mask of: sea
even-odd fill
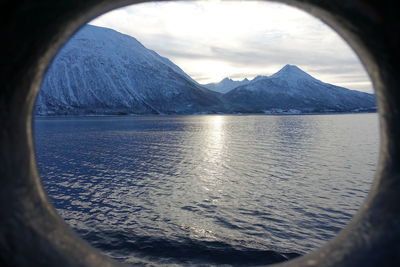
[[[327,242],[349,223],[368,193],[377,167],[379,138],[378,117],[376,113],[361,114],[297,115],[203,115],[35,117],[34,132],[37,162],[43,185],[52,203],[62,217],[81,237],[103,253],[118,261],[140,266],[175,265],[219,266],[264,265],[285,260],[308,253]]]

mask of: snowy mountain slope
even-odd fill
[[[376,102],[375,95],[347,89],[319,81],[296,66],[291,65],[287,65],[278,72],[270,76],[258,76],[247,84],[235,88],[222,96],[222,98],[229,107],[229,112],[279,112],[283,110],[294,112],[335,112],[373,110],[376,106]]]
[[[142,114],[179,113],[211,112],[221,108],[221,103],[216,93],[202,87],[168,59],[160,56],[153,51],[149,50],[132,37],[122,34],[110,29],[87,25],[80,30],[61,50],[52,63],[46,75],[37,99],[36,110],[38,114],[107,114],[130,113]]]
[[[370,94],[350,90],[319,81],[295,66],[288,65],[272,76],[258,76],[252,80],[233,81],[227,78],[217,84],[207,85],[212,91],[200,85],[169,60],[146,48],[135,39],[110,29],[87,25],[80,30],[63,48],[53,61],[44,79],[36,104],[36,113],[42,115],[59,114],[182,114],[228,112],[245,112],[252,113],[282,110],[292,110],[302,112],[316,112],[369,110],[375,108],[375,96]],[[214,91],[227,92],[222,94]]]
[[[214,83],[204,84],[203,86],[208,89],[214,91],[221,93],[226,93],[235,88],[239,86],[245,85],[249,83],[249,80],[246,78],[241,81],[235,81],[229,78],[225,78],[218,83]]]

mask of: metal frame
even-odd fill
[[[44,71],[60,47],[79,26],[99,15],[112,9],[137,2],[125,0],[36,0],[2,0],[0,4],[0,50],[2,54],[0,61],[0,249],[0,266],[122,266],[99,253],[74,233],[59,216],[49,202],[41,184],[36,165],[32,135],[32,109]],[[400,18],[390,0],[285,0],[281,1],[299,7],[321,19],[336,30],[353,48],[360,57],[372,79],[378,96],[381,136],[379,167],[370,194],[350,224],[331,241],[317,251],[278,266],[400,266],[400,77],[400,32]]]

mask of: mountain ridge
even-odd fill
[[[216,92],[198,83],[170,60],[147,48],[134,38],[111,29],[86,25],[67,42],[54,59],[45,76],[36,103],[36,114],[43,115],[113,114],[191,114],[214,113],[271,113],[271,110],[297,110],[301,112],[346,112],[354,110],[366,110],[375,108],[375,95],[360,92],[353,93],[348,89],[321,82],[294,65],[287,65],[271,76],[258,76],[251,80],[235,81],[226,77],[221,82],[224,93]]]
[[[41,115],[84,114],[189,114],[206,110],[214,110],[214,106],[219,108],[221,103],[215,92],[202,87],[168,59],[160,56],[155,52],[146,48],[134,38],[110,29],[87,25],[69,40],[54,59],[43,81],[36,103],[36,113]]]
[[[229,112],[244,112],[283,113],[289,111],[293,113],[306,113],[364,111],[371,111],[376,109],[376,100],[374,95],[345,88],[322,82],[302,70],[298,67],[293,65],[285,65],[282,69],[270,76],[259,76],[252,80],[246,85],[239,86],[224,94],[222,98],[230,104]]]
[[[204,87],[210,90],[221,93],[226,93],[231,90],[239,86],[249,83],[250,81],[246,78],[240,81],[236,81],[227,77],[217,83],[213,83],[203,84]]]

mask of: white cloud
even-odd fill
[[[227,77],[241,79],[246,77],[251,78],[257,75],[269,75],[278,70],[285,64],[295,64],[320,80],[358,90],[372,92],[372,87],[368,77],[354,52],[348,46],[334,31],[320,21],[300,10],[281,4],[262,2],[214,2],[159,2],[139,4],[112,11],[94,20],[91,24],[112,28],[116,30],[135,37],[147,47],[170,59],[200,83],[215,82]]]

